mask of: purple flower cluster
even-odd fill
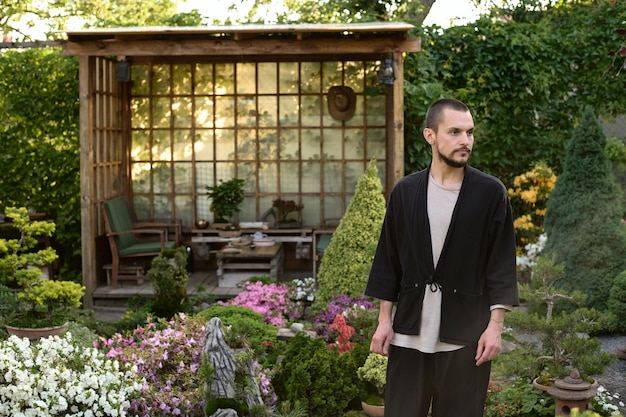
[[[94,343],[96,347],[107,352],[107,357],[124,362],[136,364],[139,374],[145,378],[147,382],[140,399],[132,400],[130,410],[133,414],[144,417],[161,417],[177,415],[191,416],[203,416],[201,390],[204,384],[198,371],[202,363],[202,346],[204,335],[203,321],[187,318],[183,313],[174,318],[164,326],[149,321],[146,326],[138,328],[130,335],[115,334],[111,339],[101,338]]]
[[[245,289],[228,302],[217,302],[222,305],[234,305],[247,307],[258,313],[262,314],[266,323],[271,324],[277,327],[284,327],[289,320],[298,319],[301,315],[301,307],[300,303],[293,300],[293,290],[289,285],[272,283],[266,284],[260,281],[255,282],[245,282]]]
[[[326,308],[321,310],[312,321],[316,333],[322,337],[328,342],[334,342],[338,333],[331,329],[331,325],[335,319],[337,314],[344,316],[349,323],[351,314],[354,310],[363,309],[376,309],[375,304],[364,296],[354,299],[344,294],[339,295],[335,295],[335,298],[331,300]]]

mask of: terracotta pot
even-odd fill
[[[365,414],[371,417],[384,417],[384,405],[381,406],[377,405],[371,405],[364,402],[362,402],[362,409]]]
[[[11,335],[15,335],[22,338],[27,338],[31,340],[36,340],[47,337],[52,336],[58,335],[65,331],[68,327],[68,323],[58,326],[53,327],[37,328],[23,328],[6,325],[7,332]]]

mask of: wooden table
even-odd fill
[[[235,246],[232,248],[226,247],[226,248],[215,252],[217,260],[217,271],[218,283],[223,282],[225,271],[246,270],[256,270],[267,271],[272,278],[277,280],[283,271],[284,251],[282,242],[276,242],[274,245],[251,248],[248,246]],[[238,251],[230,251],[235,248]]]
[[[282,242],[287,247],[282,250],[289,251],[293,251],[292,247],[295,246],[295,259],[312,259],[312,270],[315,270],[315,257],[312,255],[314,251],[314,229],[310,227],[287,229],[242,229],[242,238],[249,237],[255,233],[260,231],[276,242]],[[199,229],[195,228],[191,230],[192,234],[191,241],[195,246],[198,254],[206,254],[206,260],[209,256],[209,253],[213,254],[217,253],[213,249],[219,244],[226,244],[233,239],[220,237],[218,229],[211,228]],[[289,257],[290,260],[292,255],[290,252]]]

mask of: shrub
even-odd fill
[[[543,225],[544,217],[546,213],[546,203],[550,193],[554,187],[556,180],[556,176],[550,167],[545,162],[541,162],[534,165],[531,170],[515,177],[513,182],[514,188],[509,189],[508,192],[514,212],[521,213],[514,221],[518,250],[518,255],[521,254],[522,248],[531,243],[537,242],[538,238],[544,231]]]
[[[595,397],[593,397],[590,401],[591,408],[598,413],[593,416],[610,417],[618,417],[622,415],[619,412],[619,406],[624,406],[624,403],[620,399],[619,393],[612,394],[606,390],[604,386],[599,386]]]
[[[147,273],[155,292],[155,298],[153,308],[154,313],[158,316],[169,319],[178,313],[184,310],[187,299],[186,285],[189,279],[187,268],[188,254],[185,247],[181,247],[174,249],[165,249],[157,256],[152,259],[150,268]]]
[[[529,381],[521,380],[509,386],[501,386],[491,382],[489,385],[486,399],[484,417],[549,417],[554,416],[555,408],[555,399],[544,392],[534,388]]]
[[[267,323],[280,327],[284,327],[288,320],[294,319],[300,317],[301,305],[292,298],[292,289],[288,284],[266,283],[259,281],[255,282],[245,282],[244,289],[231,300],[227,302],[217,302],[221,305],[231,305],[247,307],[261,314]]]
[[[324,338],[325,341],[331,342],[335,341],[335,335],[329,327],[333,322],[338,314],[347,317],[350,324],[354,322],[353,326],[361,336],[368,340],[373,333],[371,330],[371,317],[368,317],[367,311],[371,311],[377,314],[376,307],[374,303],[364,296],[353,298],[343,295],[336,295],[328,303],[326,307],[318,311],[311,321],[317,334]]]
[[[21,206],[32,208],[37,212],[47,213],[48,217],[55,220],[57,231],[51,242],[60,256],[61,274],[68,280],[80,282],[81,262],[81,219],[79,113],[78,58],[64,55],[60,48],[27,48],[18,50],[7,50],[0,54],[0,112],[4,115],[0,130],[0,153],[3,157],[2,164],[3,175],[0,184],[0,207]]]
[[[306,406],[309,416],[324,417],[339,417],[352,401],[362,393],[362,383],[356,376],[356,370],[364,361],[367,354],[363,349],[356,349],[340,356],[336,349],[329,349],[323,339],[307,337],[299,332],[289,343],[281,361],[272,380],[276,393],[280,402],[289,401],[293,403],[300,401]],[[354,360],[358,356],[360,360]]]
[[[314,305],[323,305],[329,301],[335,293],[356,297],[362,294],[366,285],[385,213],[386,203],[382,191],[382,187],[375,161],[372,160],[364,174],[358,181],[354,195],[331,240],[325,252],[321,262],[317,278],[318,282],[318,288]]]
[[[100,338],[96,343],[97,347],[107,352],[107,357],[126,363],[135,364],[139,375],[145,378],[147,383],[139,399],[132,400],[130,410],[139,416],[162,417],[174,415],[203,416],[201,394],[203,379],[199,370],[202,364],[202,345],[204,338],[204,321],[197,318],[189,318],[182,314],[169,321],[151,322],[128,335],[117,334],[109,339]]]
[[[225,306],[216,304],[196,314],[196,316],[207,322],[214,317],[219,317],[223,325],[226,341],[230,347],[248,347],[254,350],[260,359],[276,342],[277,329],[275,326],[265,323],[262,315],[247,307],[231,305]]]
[[[614,318],[612,327],[614,331],[619,333],[626,332],[626,271],[622,271],[614,280],[610,293],[608,303],[608,311],[613,314]]]
[[[35,416],[42,417],[76,415],[125,415],[132,398],[136,398],[142,388],[143,380],[137,373],[134,363],[120,363],[116,360],[108,360],[103,353],[92,347],[83,347],[74,343],[71,334],[67,333],[62,337],[57,336],[41,339],[37,344],[31,344],[28,339],[12,336],[7,340],[0,343],[0,416]]]
[[[580,290],[588,295],[587,306],[605,310],[613,278],[625,268],[626,252],[626,243],[624,227],[620,222],[623,214],[622,199],[622,192],[612,173],[610,165],[604,151],[606,139],[592,109],[587,108],[579,125],[575,130],[567,151],[564,170],[559,177],[547,203],[547,211],[544,224],[547,235],[545,253],[556,253],[557,263],[563,263],[565,267],[565,278],[558,283],[559,288],[567,290]]]

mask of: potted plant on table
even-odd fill
[[[33,339],[62,332],[67,325],[67,321],[81,304],[81,300],[84,294],[84,287],[76,283],[67,281],[54,281],[43,277],[41,269],[58,258],[54,249],[50,247],[37,250],[38,236],[51,236],[55,229],[55,223],[44,221],[31,221],[26,208],[6,208],[6,216],[11,218],[20,236],[14,239],[0,239],[0,283],[5,284],[0,287],[0,295],[3,312],[2,316],[8,332]]]
[[[371,352],[368,356],[364,364],[356,370],[358,378],[370,384],[375,390],[371,391],[369,396],[362,402],[363,411],[370,417],[380,417],[384,416],[384,393],[386,382],[386,374],[388,359],[386,356]]]
[[[208,195],[207,196],[211,201],[210,208],[214,215],[213,226],[217,228],[221,225],[226,229],[234,230],[238,230],[237,223],[238,223],[234,217],[240,210],[240,206],[244,199],[244,190],[245,180],[236,178],[226,181],[220,180],[219,184],[215,186],[207,186]]]
[[[275,214],[276,224],[278,228],[296,228],[300,227],[302,223],[301,218],[301,213],[304,206],[303,204],[298,204],[293,200],[284,200],[279,198],[273,201],[273,207]]]

